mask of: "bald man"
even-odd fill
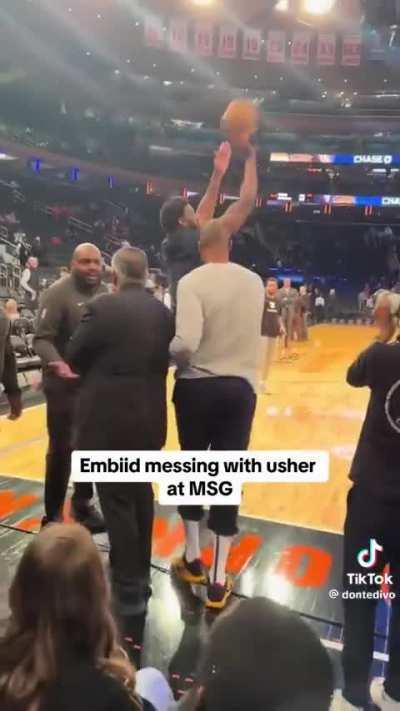
[[[75,374],[64,360],[67,344],[80,322],[87,303],[98,294],[106,293],[107,289],[101,282],[103,264],[100,251],[93,244],[81,244],[76,249],[72,258],[70,275],[55,282],[43,295],[40,306],[34,343],[34,349],[42,360],[44,390],[47,403],[47,424],[49,436],[49,445],[46,460],[45,495],[45,515],[41,524],[62,520],[62,514],[70,473],[72,445],[72,424],[75,403],[79,386],[79,377]],[[71,514],[76,520],[84,525],[93,533],[104,530],[104,523],[99,513],[92,504],[93,488],[91,484],[76,484],[72,499]]]
[[[200,253],[204,264],[179,280],[177,295],[176,335],[171,345],[171,353],[177,364],[174,398],[181,449],[186,450],[247,450],[255,409],[261,341],[261,330],[264,302],[264,290],[261,278],[251,271],[229,261],[230,226],[221,219],[210,221],[200,234]],[[208,585],[207,607],[217,609],[224,607],[232,591],[232,586],[224,571],[233,537],[237,532],[237,506],[211,506],[208,525],[213,534],[214,554]],[[206,582],[200,558],[199,525],[204,513],[202,506],[183,506],[179,510],[185,526],[186,544],[184,556],[173,563],[173,568],[179,577],[189,583]]]

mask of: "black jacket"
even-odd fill
[[[400,503],[400,342],[392,344],[385,344],[377,342],[364,351],[348,370],[347,381],[350,385],[357,387],[368,386],[372,392],[351,470],[351,479],[368,490],[374,496],[386,501]]]
[[[82,378],[79,394],[76,418],[77,429],[74,444],[77,449],[109,450],[150,449],[160,449],[165,443],[167,426],[166,403],[166,379],[169,363],[169,345],[174,333],[172,316],[166,307],[141,287],[133,285],[117,293],[99,296],[88,305],[86,314],[71,340],[67,350],[67,359],[71,366]]]
[[[199,231],[195,229],[179,228],[174,234],[168,235],[162,244],[162,258],[163,264],[167,272],[170,286],[170,291],[173,308],[176,308],[176,302],[177,286],[180,279],[187,274],[202,264],[199,249]]]
[[[12,395],[20,392],[17,379],[17,368],[15,355],[10,338],[10,323],[4,311],[0,307],[0,381],[7,395]]]

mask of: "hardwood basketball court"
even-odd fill
[[[345,325],[321,325],[310,329],[310,341],[297,347],[298,358],[290,361],[279,361],[273,364],[269,386],[271,394],[259,396],[251,443],[251,448],[255,450],[282,449],[321,449],[330,451],[331,461],[330,480],[327,484],[299,485],[270,485],[252,484],[245,487],[242,514],[272,521],[341,533],[343,523],[348,482],[347,478],[349,466],[365,412],[368,396],[368,390],[351,388],[345,383],[346,370],[357,354],[371,342],[376,330],[365,326]],[[39,404],[27,409],[19,422],[13,423],[2,417],[0,443],[0,475],[43,481],[45,454],[47,445],[45,404]],[[178,449],[178,443],[173,408],[169,402],[169,425],[167,449]],[[173,385],[172,373],[169,379],[169,401]]]

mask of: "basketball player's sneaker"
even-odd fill
[[[182,557],[174,559],[171,564],[171,571],[179,578],[183,581],[190,584],[204,584],[208,581],[200,558],[190,562],[187,561],[184,555]]]
[[[384,678],[375,678],[372,682],[370,688],[370,694],[373,701],[376,706],[382,711],[400,711],[400,701],[396,701],[387,694],[384,687]]]
[[[206,607],[209,609],[220,610],[224,609],[233,591],[233,581],[228,575],[224,585],[216,583],[209,583],[207,589]]]
[[[330,707],[330,711],[363,711],[363,707],[355,706],[346,700],[343,696],[341,690],[335,690],[333,698]]]

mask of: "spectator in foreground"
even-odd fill
[[[54,524],[41,532],[26,549],[19,564],[9,595],[11,615],[5,635],[0,641],[0,708],[4,711],[116,711],[165,711],[172,697],[154,706],[140,697],[136,690],[136,674],[119,642],[116,628],[111,611],[108,587],[101,558],[88,532],[80,525]],[[153,669],[152,680],[160,682],[161,675]]]
[[[333,693],[333,673],[328,654],[313,631],[298,615],[287,608],[265,598],[254,598],[240,601],[235,607],[220,617],[214,624],[200,664],[194,689],[175,707],[181,711],[278,711],[328,711]]]

